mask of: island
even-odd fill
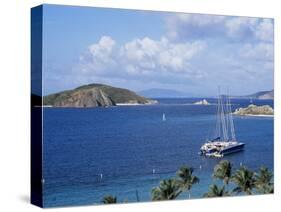
[[[203,99],[203,100],[195,102],[195,103],[192,104],[196,105],[210,105],[210,103],[205,99]]]
[[[265,100],[269,100],[267,99],[273,100],[274,98],[274,90],[270,90],[272,91],[268,91],[260,92],[258,93],[256,98],[258,99]]]
[[[253,99],[268,100],[273,100],[274,98],[274,90],[272,89],[273,90],[265,91],[260,91],[252,94],[241,96],[233,96],[233,98],[240,98]]]
[[[250,116],[264,116],[273,117],[274,113],[274,111],[272,107],[268,105],[259,106],[252,104],[251,103],[248,107],[244,108],[239,108],[235,110],[233,114],[235,115]]]
[[[134,92],[127,89],[114,87],[108,85],[102,84],[87,84],[89,85],[84,85],[76,88],[72,90],[68,90],[48,95],[43,97],[43,104],[54,107],[106,107],[120,105],[139,105],[152,104],[156,104],[158,101],[150,99],[138,95]]]

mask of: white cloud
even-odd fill
[[[273,42],[273,35],[274,31],[273,26],[273,21],[269,19],[263,19],[256,28],[255,34],[257,38],[263,41],[266,41]]]
[[[98,43],[93,44],[88,47],[88,52],[87,50],[86,54],[80,56],[80,60],[83,64],[84,65],[82,69],[82,71],[86,72],[91,71],[96,72],[100,72],[104,71],[105,68],[113,67],[117,64],[113,57],[114,51],[113,51],[116,44],[116,43],[111,37],[107,36],[102,36],[104,37],[101,37]]]
[[[166,18],[167,34],[171,39],[178,40],[185,40],[201,38],[211,38],[215,37],[225,39],[236,39],[243,40],[243,39],[273,42],[273,20],[266,18],[239,17],[229,16],[209,15],[197,14],[185,14],[175,14],[171,15]]]
[[[97,44],[94,44],[89,47],[89,49],[92,55],[95,56],[102,57],[102,56],[111,54],[113,48],[115,44],[115,42],[111,37],[107,36],[103,36]]]
[[[259,60],[263,61],[265,60],[269,61],[273,61],[274,57],[273,44],[269,43],[260,43],[256,44],[246,44],[241,48],[240,52],[240,56],[244,57],[245,58],[255,60]]]
[[[132,40],[122,45],[117,45],[113,39],[107,36],[103,36],[100,41],[89,46],[87,52],[81,56],[81,65],[83,72],[88,75],[97,76],[121,78],[127,77],[136,78],[144,78],[147,80],[152,80],[157,81],[158,78],[169,77],[195,77],[202,76],[202,73],[192,66],[190,61],[197,55],[205,49],[206,47],[205,43],[201,41],[177,43],[170,42],[167,38],[164,37],[159,40],[154,40],[148,37]]]
[[[239,38],[251,33],[255,30],[255,26],[257,25],[258,21],[258,19],[257,18],[239,17],[232,17],[225,21],[226,32],[228,36],[232,37],[233,38]]]
[[[226,18],[225,16],[208,15],[198,14],[191,14],[179,13],[181,14],[177,14],[169,15],[166,19],[167,35],[170,39],[177,40],[185,40],[191,38],[205,37],[211,34],[213,35],[217,33],[217,32],[221,30],[220,28]],[[209,26],[213,26],[210,29]]]
[[[192,58],[203,49],[204,49],[205,45],[203,42],[199,41],[188,43],[189,42],[181,43],[173,43],[169,42],[165,37],[158,41],[151,39],[147,37],[142,39],[136,39],[125,44],[121,49],[121,56],[125,58],[125,63],[131,64],[129,70],[131,73],[131,65],[141,72],[143,70],[155,72],[189,72],[188,65],[190,59]]]
[[[81,57],[81,63],[77,70],[77,76],[82,80],[100,81],[106,83],[114,82],[120,86],[125,83],[130,84],[132,88],[136,82],[141,88],[143,85],[154,84],[165,86],[168,84],[186,85],[186,84],[206,87],[207,83],[210,87],[215,86],[213,82],[223,85],[230,84],[237,84],[237,90],[242,89],[236,82],[239,81],[248,87],[257,86],[256,79],[265,79],[269,85],[272,81],[273,76],[269,73],[273,73],[273,23],[271,19],[265,19],[241,17],[234,17],[191,14],[177,14],[175,15],[169,15],[166,21],[168,29],[167,33],[160,39],[153,39],[149,37],[139,38],[129,40],[122,44],[117,42],[112,38],[108,36],[102,36],[99,41],[89,46],[86,51]]]
[[[223,22],[226,18],[226,16],[212,15],[194,14],[189,14],[181,13],[175,15],[176,19],[184,23],[186,23],[198,26],[204,26],[212,24],[218,24]]]

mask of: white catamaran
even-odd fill
[[[228,96],[223,96],[219,95],[218,97],[217,112],[217,116],[215,134],[214,139],[208,139],[207,142],[202,145],[200,149],[200,154],[203,155],[210,157],[222,157],[225,155],[240,151],[244,149],[245,144],[237,141],[236,139],[235,132],[231,108],[230,97]]]

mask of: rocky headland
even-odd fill
[[[195,103],[192,104],[196,105],[210,105],[210,103],[205,99],[203,99],[203,100],[195,102]]]
[[[250,116],[273,116],[274,114],[274,110],[271,106],[267,105],[259,106],[252,104],[251,103],[248,107],[244,108],[239,108],[235,110],[233,114],[235,115]]]
[[[100,84],[91,84],[87,85],[81,86],[72,90],[69,90],[49,95],[43,97],[43,104],[54,107],[104,107],[120,105],[130,105],[151,104],[155,104],[158,102],[155,100],[149,99],[138,95],[134,92],[127,89],[113,87],[108,85]]]

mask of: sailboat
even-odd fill
[[[202,145],[200,149],[200,154],[205,156],[212,157],[222,157],[226,155],[241,151],[244,149],[245,144],[237,141],[235,131],[232,113],[231,109],[230,96],[222,96],[218,95],[217,112],[215,132],[215,136],[211,139],[207,139],[207,142]]]
[[[162,121],[166,121],[166,117],[164,112],[162,116]]]
[[[251,96],[250,98],[250,102],[252,105],[253,101],[253,98]]]

